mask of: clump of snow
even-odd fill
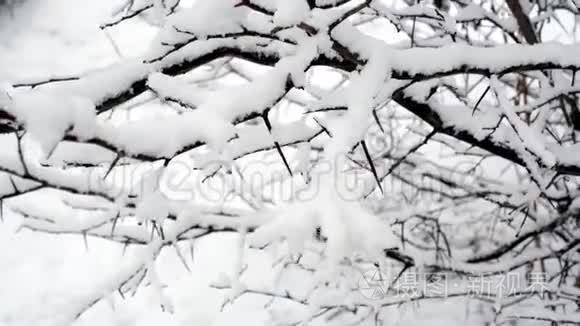
[[[490,80],[490,84],[496,93],[502,109],[507,118],[515,129],[525,148],[529,150],[539,157],[547,167],[553,167],[556,163],[556,159],[553,153],[550,152],[546,145],[546,144],[538,130],[532,128],[523,122],[515,113],[513,106],[507,101],[506,96],[502,90],[502,86],[495,75]]]
[[[241,25],[245,17],[245,9],[234,6],[239,2],[232,0],[214,0],[210,1],[195,1],[194,5],[190,8],[184,9],[169,17],[168,18],[164,27],[160,34],[161,39],[168,42],[177,35],[175,28],[186,31],[201,39],[205,38],[210,35],[222,35],[242,31]]]
[[[96,128],[96,117],[95,106],[92,101],[85,97],[72,96],[70,99],[73,117],[72,129],[70,134],[74,135],[80,139],[78,140],[87,140],[95,136]]]
[[[158,25],[163,25],[166,20],[166,16],[171,13],[171,9],[178,5],[178,0],[153,0],[153,6],[151,16],[154,22]]]
[[[95,70],[87,73],[76,80],[60,83],[46,87],[61,93],[75,94],[92,100],[96,105],[100,105],[108,99],[113,97],[126,90],[130,89],[131,85],[137,81],[146,77],[152,71],[153,67],[143,63],[137,59],[128,59],[102,69]]]
[[[96,117],[95,106],[89,98],[72,95],[66,95],[48,90],[34,89],[29,91],[17,91],[7,94],[4,105],[5,110],[16,118],[18,122],[23,124],[34,140],[38,142],[46,155],[50,154],[67,132],[83,140],[93,137],[96,129]]]
[[[203,100],[208,96],[207,92],[185,82],[185,81],[175,77],[171,77],[161,73],[154,73],[148,76],[147,84],[160,98],[178,100],[183,103],[192,107],[196,107],[201,104]]]
[[[374,98],[379,92],[385,91],[385,82],[390,78],[390,63],[387,58],[382,53],[383,46],[372,47],[373,44],[366,44],[372,48],[366,49],[369,57],[367,65],[359,72],[352,73],[351,79],[347,89],[346,104],[348,109],[345,115],[336,121],[336,123],[330,126],[330,131],[333,136],[332,142],[325,148],[325,152],[328,158],[332,159],[341,153],[348,151],[358,142],[362,139],[368,127],[371,115],[374,108]],[[386,89],[393,91],[393,87],[386,87]]]
[[[180,115],[161,119],[143,119],[125,124],[117,128],[107,124],[101,128],[101,137],[128,153],[170,156],[184,148],[199,142],[206,142],[212,150],[221,153],[229,141],[237,135],[233,124],[251,114],[260,114],[274,105],[286,94],[290,80],[296,85],[301,85],[304,80],[304,75],[310,64],[317,56],[317,43],[318,37],[302,40],[294,53],[282,59],[269,71],[255,78],[249,83],[227,87],[215,92],[196,93],[192,86],[177,79],[157,73],[151,74],[147,84],[162,96],[176,99],[195,106],[195,110],[187,111]],[[165,139],[156,135],[169,135]]]
[[[228,288],[232,286],[232,282],[229,276],[222,272],[220,274],[219,272],[217,279],[214,280],[210,283],[212,287],[219,288]]]
[[[295,155],[296,167],[293,169],[306,176],[310,168],[310,163],[311,163],[310,159],[311,147],[309,142],[305,142],[298,145],[296,156]]]
[[[128,122],[117,126],[104,122],[99,125],[98,134],[100,138],[129,154],[138,154],[171,157],[187,146],[193,145],[199,142],[205,142],[213,149],[219,152],[226,145],[227,141],[235,136],[235,130],[233,124],[210,112],[199,110],[185,112],[179,115],[156,119],[151,118]]]
[[[251,245],[260,247],[268,243],[283,240],[287,242],[290,253],[301,253],[309,241],[313,241],[317,227],[320,227],[322,235],[327,238],[325,254],[331,264],[340,262],[343,258],[348,258],[355,254],[361,253],[370,257],[379,257],[384,249],[396,246],[397,241],[388,225],[355,201],[348,201],[341,199],[334,189],[328,187],[321,190],[315,200],[297,203],[292,203],[280,209],[274,220],[261,226],[252,234],[248,236]]]
[[[290,26],[298,24],[303,21],[308,17],[310,10],[308,5],[305,0],[277,0],[277,9],[275,12],[273,19],[274,24],[281,27]]]
[[[163,176],[164,167],[161,167],[146,174],[141,181],[141,185],[142,199],[137,204],[135,212],[135,216],[138,222],[154,221],[161,224],[169,214],[169,205],[168,200],[160,190],[159,185],[160,180]]]

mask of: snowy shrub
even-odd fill
[[[226,294],[223,310],[245,298],[264,300],[273,324],[294,325],[322,323],[378,325],[390,323],[388,309],[413,302],[478,299],[486,310],[482,314],[484,322],[498,324],[531,319],[559,323],[580,323],[578,282],[580,257],[580,142],[578,17],[580,1],[484,0],[480,1],[260,0],[199,0],[188,6],[177,1],[147,0],[125,2],[101,29],[115,29],[128,22],[143,19],[159,31],[145,54],[75,76],[51,77],[44,80],[7,80],[0,91],[0,138],[1,204],[23,217],[22,230],[103,238],[135,249],[123,264],[58,314],[62,325],[70,324],[99,301],[115,296],[125,297],[148,285],[153,289],[164,312],[175,311],[156,269],[161,252],[174,250],[187,269],[191,261],[178,247],[217,233],[235,232],[239,237],[234,268],[216,276],[213,286]],[[268,255],[269,267],[252,265],[250,255]]]

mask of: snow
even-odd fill
[[[202,39],[210,35],[222,35],[230,33],[239,32],[242,30],[241,25],[244,19],[244,10],[234,6],[238,3],[233,0],[216,0],[214,1],[196,1],[192,7],[181,10],[176,14],[169,17],[161,34],[167,33],[171,34],[175,34],[174,27],[191,33],[197,37]]]
[[[298,149],[295,157],[296,165],[297,166],[293,169],[302,174],[305,176],[307,175],[310,168],[311,159],[310,156],[311,150],[311,146],[309,142],[298,145]]]
[[[566,46],[551,44],[536,45],[535,51],[525,51],[525,46],[511,45],[489,49],[478,48],[477,52],[471,50],[466,45],[450,45],[436,51],[444,51],[443,55],[429,55],[429,49],[393,50],[386,48],[380,50],[384,58],[376,67],[385,70],[384,62],[388,62],[394,72],[406,71],[412,76],[417,74],[442,73],[468,64],[483,69],[496,69],[503,66],[532,64],[535,62],[548,60],[565,67],[579,62],[574,57],[562,55],[562,53],[577,51],[576,46]],[[205,106],[217,113],[218,117],[209,119],[218,121],[222,119],[229,121],[267,107],[279,96],[286,83],[286,74],[290,73],[294,82],[300,86],[302,73],[307,62],[312,60],[317,46],[307,44],[298,49],[297,56],[305,56],[301,59],[289,60],[286,64],[283,59],[271,73],[247,85],[232,87],[222,90],[231,94],[240,94],[226,97],[218,95],[208,96],[210,100],[201,106],[201,112]],[[65,91],[88,98],[98,105],[125,89],[129,88],[131,84],[150,72],[174,62],[170,57],[159,63],[154,65],[158,68],[132,60],[88,74],[77,81],[64,82],[51,87],[60,92]],[[119,148],[131,153],[154,154],[173,154],[185,145],[182,139],[170,140],[166,151],[162,151],[159,142],[152,142],[147,146],[136,146],[130,149],[128,144],[137,139],[141,139],[142,135],[129,132],[132,136],[104,136],[107,141],[120,144]],[[200,140],[213,141],[219,149],[232,136],[231,128],[223,121],[223,130],[213,135],[207,135],[208,131],[201,131],[199,135]],[[163,89],[177,96],[187,91],[185,85],[175,85],[171,87],[165,83]],[[160,79],[161,75],[152,74],[149,82],[155,90],[163,80],[167,83],[168,79]],[[506,62],[496,62],[493,67],[486,67],[484,58],[492,56],[500,57]],[[360,51],[364,52],[370,42],[363,37],[358,40],[347,41],[353,44],[359,43]],[[49,135],[45,148],[52,145],[63,135]],[[498,56],[490,51],[510,51],[514,56]],[[423,57],[442,58],[444,62],[425,61],[418,59]],[[208,10],[231,6],[226,2],[216,4],[217,8],[211,7],[201,9]],[[159,131],[167,130],[175,124],[169,121],[168,126],[160,126]],[[248,98],[243,95],[252,92],[260,92],[258,96]],[[377,73],[376,78],[387,78],[387,73]],[[206,116],[200,117],[195,116],[190,120],[204,120]],[[201,102],[201,94],[199,99],[190,98],[191,102]],[[348,35],[346,27],[338,29]],[[85,135],[79,135],[85,138],[90,136],[90,132]],[[317,40],[315,44],[323,43],[323,40]],[[61,129],[69,124],[63,123]],[[291,67],[296,63],[300,64],[296,67]],[[188,51],[184,48],[184,53],[181,57]],[[191,138],[186,140],[191,144]]]
[[[564,323],[575,324],[580,323],[580,313],[569,313],[563,314],[555,312],[551,310],[546,309],[542,307],[538,307],[538,309],[529,309],[526,311],[519,311],[511,315],[506,316],[506,319],[528,319],[540,321],[553,321],[557,323]]]
[[[296,84],[300,84],[307,66],[316,57],[316,41],[307,40],[293,55],[283,59],[270,71],[256,78],[247,84],[226,87],[218,91],[193,93],[190,86],[173,78],[157,73],[151,74],[148,82],[150,87],[159,92],[161,96],[179,99],[196,107],[195,111],[187,111],[178,116],[159,119],[133,121],[117,127],[104,123],[100,125],[97,133],[100,138],[126,153],[168,157],[198,142],[205,142],[218,153],[222,151],[230,139],[234,138],[235,134],[233,123],[251,114],[260,113],[269,108],[286,93],[286,86],[290,77]],[[167,135],[172,138],[161,138],[156,135]],[[182,99],[182,94],[189,94]]]
[[[346,90],[346,105],[348,108],[347,113],[334,125],[330,126],[330,131],[333,136],[332,144],[327,146],[325,150],[329,158],[333,159],[337,156],[350,150],[358,141],[362,139],[368,127],[372,112],[374,108],[373,98],[383,89],[393,89],[390,86],[384,87],[390,76],[390,63],[387,58],[382,56],[382,47],[378,47],[370,54],[367,66],[359,73],[355,72],[351,77],[351,81]]]
[[[485,11],[481,7],[476,4],[470,4],[460,9],[456,17],[456,19],[461,20],[471,20],[479,18],[485,15]]]
[[[276,218],[262,226],[249,236],[249,241],[252,246],[261,247],[269,243],[284,240],[288,246],[288,255],[303,254],[309,242],[313,242],[316,229],[320,225],[321,232],[327,239],[324,251],[329,265],[333,269],[345,258],[351,258],[356,253],[377,257],[381,255],[384,248],[390,248],[396,246],[396,241],[391,237],[392,231],[380,220],[357,203],[344,201],[337,197],[333,190],[327,189],[321,189],[321,193],[309,202],[292,204],[283,207],[275,214]],[[366,236],[362,238],[356,235],[363,231]]]
[[[354,252],[361,252],[376,257],[381,255],[383,249],[394,245],[391,231],[375,216],[367,212],[357,203],[346,200],[337,193],[336,177],[342,168],[340,156],[350,150],[363,136],[367,129],[373,107],[373,98],[382,87],[389,74],[389,65],[381,55],[381,48],[377,48],[369,54],[369,63],[361,73],[354,73],[347,89],[347,113],[338,119],[337,123],[329,127],[332,137],[323,152],[327,160],[333,163],[331,173],[323,173],[319,167],[315,173],[319,183],[314,186],[320,188],[315,198],[305,203],[299,203],[283,209],[275,220],[256,230],[250,237],[250,241],[257,247],[281,239],[285,240],[289,247],[289,254],[302,253],[306,242],[312,239],[317,226],[321,226],[321,231],[327,238],[325,253],[330,266],[335,266],[346,257],[351,257]],[[367,236],[363,239],[356,237],[357,231],[364,232]],[[291,212],[292,216],[287,218],[283,211]]]
[[[120,62],[99,70],[89,72],[76,81],[66,82],[55,86],[56,90],[86,97],[92,100],[96,105],[100,105],[108,99],[117,95],[122,91],[127,89],[136,81],[145,77],[151,71],[151,67],[142,63],[139,59],[128,59],[125,61]]]
[[[533,65],[543,62],[549,62],[555,66],[564,68],[576,66],[580,64],[578,57],[567,54],[580,52],[580,46],[576,44],[569,45],[553,42],[546,42],[538,45],[523,45],[517,44],[499,45],[491,47],[479,47],[455,43],[436,48],[419,48],[403,49],[387,48],[383,52],[393,71],[393,76],[400,76],[404,78],[413,78],[425,75],[438,74],[442,75],[468,67],[475,71],[485,71],[492,74],[502,73],[507,67]],[[340,24],[333,32],[332,36],[342,43],[347,45],[358,53],[365,53],[368,46],[376,43],[376,39],[361,33],[355,29],[344,24]],[[502,55],[509,52],[511,55]],[[494,57],[493,61],[487,60]]]
[[[143,196],[144,200],[138,202],[135,211],[136,220],[140,223],[151,221],[155,222],[158,226],[162,226],[165,219],[169,214],[170,210],[168,200],[158,187],[160,180],[163,176],[163,167],[153,171],[143,177],[142,188],[139,193]]]
[[[193,108],[197,108],[208,95],[203,89],[200,89],[190,85],[185,81],[179,78],[170,76],[160,73],[152,73],[148,78],[147,84],[156,94],[165,99],[172,100],[179,100],[180,102]]]
[[[500,73],[508,66],[517,66],[532,65],[541,62],[550,62],[557,66],[566,67],[577,66],[580,62],[577,57],[568,55],[570,53],[578,53],[580,46],[576,45],[564,45],[553,43],[545,43],[533,46],[525,45],[506,45],[489,48],[474,47],[460,44],[453,44],[437,49],[429,49],[417,48],[405,50],[397,50],[391,58],[394,71],[407,71],[411,77],[417,75],[442,73],[458,69],[464,66],[470,66],[476,69],[486,70],[492,73]],[[487,60],[489,57],[497,58],[493,63]],[[501,54],[502,53],[510,53],[509,57]],[[427,61],[421,58],[431,58]]]
[[[567,187],[547,187],[548,169],[565,164],[578,166],[577,145],[554,143],[541,132],[554,116],[549,108],[536,109],[555,96],[577,91],[564,76],[555,73],[553,86],[543,86],[532,104],[516,106],[495,76],[490,83],[500,105],[487,98],[473,114],[469,95],[462,104],[440,95],[442,86],[456,87],[459,78],[439,78],[469,69],[476,74],[500,74],[517,66],[547,66],[567,69],[580,66],[578,44],[506,45],[487,47],[433,41],[440,48],[407,48],[369,36],[345,21],[326,36],[327,25],[356,4],[354,0],[335,10],[309,9],[306,1],[252,1],[274,12],[273,16],[255,13],[234,0],[198,1],[165,17],[173,1],[144,0],[135,5],[153,5],[149,12],[131,21],[124,35],[139,44],[151,42],[146,55],[125,40],[118,55],[100,53],[81,66],[96,68],[70,80],[0,91],[0,106],[26,128],[25,146],[29,139],[40,144],[47,159],[36,160],[34,149],[27,146],[28,172],[20,163],[14,134],[0,135],[5,154],[0,155],[0,189],[3,195],[47,185],[54,187],[3,201],[8,224],[0,226],[0,259],[10,267],[0,270],[0,324],[18,325],[172,324],[230,325],[241,322],[308,321],[332,304],[337,306],[311,323],[343,322],[343,308],[352,319],[381,306],[384,321],[416,325],[425,311],[436,310],[433,316],[423,315],[426,324],[440,318],[463,324],[467,318],[451,317],[469,301],[438,301],[406,316],[401,311],[418,298],[390,298],[380,301],[359,300],[360,269],[375,262],[398,273],[401,263],[384,257],[386,247],[413,259],[420,272],[424,265],[475,275],[503,272],[549,256],[562,247],[560,242],[537,238],[546,246],[525,248],[516,258],[506,255],[494,263],[466,264],[463,258],[513,241],[514,227],[499,218],[509,217],[495,206],[517,206],[512,220],[522,222],[521,206],[534,207],[530,219],[517,230],[518,237],[552,221],[557,210],[541,203],[547,198],[570,199],[572,214],[580,205],[568,187],[574,180],[558,180]],[[465,146],[439,136],[426,149],[410,154],[391,179],[407,179],[438,195],[436,202],[422,196],[418,205],[393,188],[371,200],[361,200],[368,190],[377,188],[368,170],[362,169],[366,183],[351,187],[347,174],[356,161],[366,165],[361,144],[374,124],[373,114],[403,86],[407,95],[430,106],[445,127],[502,145],[518,154],[532,180],[520,185],[519,170],[488,179],[475,172],[457,176],[444,153],[480,156],[481,150],[464,154]],[[171,74],[223,47],[281,59],[271,67],[254,68],[235,59],[245,77],[218,78],[209,88],[195,77],[210,75],[206,66],[176,77]],[[370,148],[382,174],[427,130],[394,104],[379,113],[386,120],[384,137],[397,144],[397,148]],[[409,7],[378,8],[386,17],[424,15],[434,18],[442,35],[460,33],[455,24],[471,19],[487,19],[514,33],[513,19],[501,19],[472,4],[457,13],[440,13],[423,4]],[[341,42],[365,62],[351,73],[339,72],[349,80],[328,93],[311,84],[312,65],[337,56],[332,42]],[[185,175],[195,182],[195,196],[177,199],[170,194],[180,192],[167,183],[181,153]],[[455,256],[440,260],[439,240],[426,239],[419,226],[430,227],[432,223],[448,232]],[[280,176],[276,168],[262,152],[275,148],[275,142],[283,147],[295,176]],[[146,84],[153,103],[117,107],[109,101],[119,95],[130,97]],[[153,162],[154,169],[138,180],[131,174],[129,182],[138,183],[131,193],[113,175],[138,171],[140,158]],[[2,66],[2,79],[11,84],[42,79]],[[290,27],[276,34],[277,40],[251,35],[221,39],[216,36],[254,30],[270,34],[275,27]],[[394,220],[418,226],[405,234],[418,243],[403,248]],[[247,191],[247,167],[256,168],[269,183]],[[213,175],[226,178],[220,189],[199,181]],[[484,312],[471,312],[469,318],[483,323],[494,317]],[[101,178],[116,156],[123,157],[112,173],[105,181]],[[225,193],[210,203],[202,187]],[[508,118],[491,136],[486,128],[494,126],[502,114]],[[65,9],[82,6],[71,0],[55,0]],[[530,126],[518,115],[528,110],[536,120]],[[289,200],[278,200],[281,195],[278,185],[292,190]],[[337,106],[342,110],[308,115],[302,113]],[[537,309],[529,317],[561,318]],[[311,24],[320,32],[308,35],[300,23]],[[83,162],[99,168],[60,166],[72,162]],[[191,41],[177,51],[165,43]],[[311,117],[315,116],[331,132],[329,137]],[[136,242],[120,258],[123,242]],[[302,92],[281,100],[293,86]],[[502,168],[486,162],[481,164],[495,173]],[[181,254],[180,247],[190,245],[191,257]],[[65,68],[48,76],[69,76]],[[153,225],[163,229],[164,237],[151,231]],[[66,234],[88,235],[85,252],[82,238]],[[264,124],[264,114],[269,113],[271,129]],[[507,297],[497,296],[498,311]],[[126,302],[114,292],[123,288]],[[280,281],[269,288],[270,277]],[[576,323],[575,313],[565,316]],[[543,85],[552,81],[539,76]],[[226,70],[235,66],[220,62]],[[192,267],[190,275],[181,264]],[[265,258],[264,246],[272,256]],[[13,234],[18,224],[22,233]],[[206,168],[205,174],[192,169]]]
[[[5,108],[7,112],[15,116],[17,121],[25,126],[35,140],[40,143],[45,155],[49,155],[64,136],[68,129],[73,128],[69,133],[83,140],[89,139],[94,136],[96,128],[96,115],[94,104],[87,98],[38,89],[27,91],[8,91],[7,96],[2,98],[4,103],[0,103]]]
[[[152,17],[155,23],[161,25],[165,22],[165,18],[168,13],[168,8],[165,7],[164,1],[160,0],[153,0]]]
[[[156,157],[170,157],[180,152],[187,146],[192,146],[200,142],[205,142],[219,152],[224,147],[228,140],[234,137],[235,131],[232,124],[220,117],[197,110],[184,113],[178,116],[168,117],[160,119],[144,119],[128,122],[117,127],[105,122],[99,124],[97,133],[98,137],[113,145],[120,150],[128,154],[137,154],[150,155]],[[168,135],[162,138],[158,135]]]
[[[540,134],[535,130],[526,125],[515,113],[513,108],[506,99],[506,95],[501,91],[501,87],[496,76],[493,76],[490,81],[490,84],[496,93],[501,107],[507,118],[514,127],[516,132],[523,143],[523,146],[538,156],[547,167],[552,167],[556,164],[556,160],[553,154],[548,151]]]
[[[310,9],[308,5],[305,0],[296,0],[294,1],[276,0],[277,8],[274,14],[273,19],[274,24],[281,27],[296,25],[305,20],[310,13]]]
[[[576,144],[568,146],[560,146],[557,144],[551,144],[550,149],[558,158],[558,162],[562,164],[573,166],[580,164],[580,145]]]

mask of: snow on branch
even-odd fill
[[[189,9],[176,1],[126,1],[103,29],[144,18],[159,31],[145,54],[75,76],[38,78],[8,81],[0,87],[0,214],[4,205],[22,217],[22,229],[59,235],[72,234],[82,236],[87,246],[93,236],[136,248],[137,253],[74,302],[63,314],[61,323],[70,324],[93,305],[117,292],[132,295],[146,279],[163,310],[174,311],[171,299],[164,293],[161,274],[156,271],[157,258],[166,248],[176,249],[179,260],[189,269],[177,245],[220,232],[238,233],[236,269],[213,286],[230,292],[226,303],[235,304],[241,295],[268,297],[274,307],[279,299],[308,307],[309,311],[284,321],[293,324],[323,319],[330,323],[343,314],[351,321],[380,320],[387,307],[413,301],[468,297],[474,293],[464,287],[467,278],[489,279],[543,272],[548,296],[520,284],[512,292],[490,291],[475,296],[493,306],[489,321],[513,318],[575,323],[579,293],[569,289],[578,283],[580,138],[579,80],[580,46],[567,15],[579,9],[563,2],[544,4],[509,1],[496,8],[495,2],[437,1],[292,1],[232,0],[196,1]],[[442,274],[463,287],[442,295],[419,292],[402,299],[394,294],[405,277]],[[268,289],[245,281],[252,268],[243,265],[249,252],[270,252],[279,282]],[[378,289],[384,297],[372,303],[353,282],[370,267],[396,276]],[[282,275],[301,273],[312,282],[298,295]],[[542,309],[529,313],[515,309],[532,301],[542,303]],[[551,38],[544,27],[561,28],[566,39]],[[49,205],[35,198],[50,199]]]

